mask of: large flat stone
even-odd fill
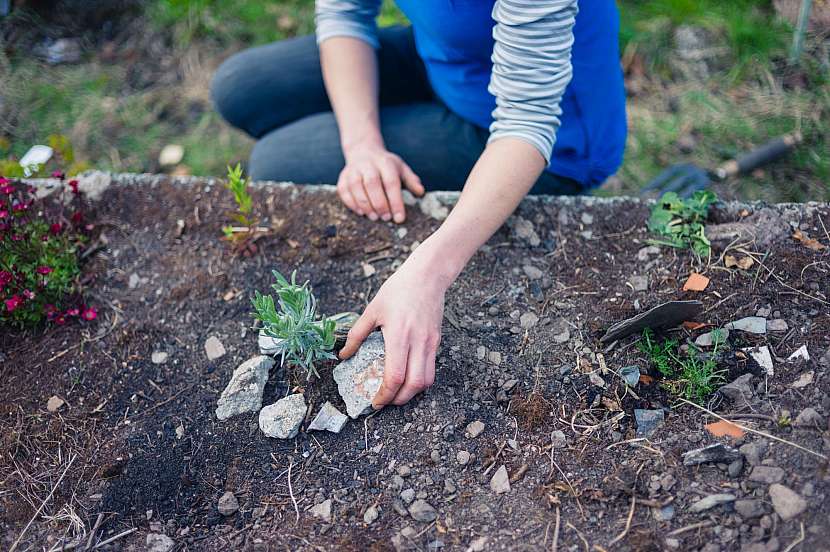
[[[259,427],[266,436],[274,438],[289,439],[296,436],[307,411],[304,397],[300,392],[283,398],[272,404],[265,407],[260,411],[259,420]]]
[[[378,391],[382,382],[384,366],[384,357],[385,353],[383,335],[379,332],[373,332],[364,342],[355,354],[350,358],[340,363],[333,371],[333,377],[338,386],[338,391],[346,405],[348,415],[354,419],[372,410],[372,399]]]
[[[219,398],[215,414],[219,420],[224,420],[233,416],[247,412],[258,411],[261,407],[263,394],[269,371],[274,364],[274,360],[266,356],[256,356],[242,363],[233,373],[231,380]]]

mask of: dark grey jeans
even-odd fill
[[[257,139],[249,160],[248,172],[254,180],[292,181],[299,183],[336,183],[344,164],[336,122],[325,90],[315,37],[305,36],[245,50],[230,57],[217,70],[211,86],[212,98],[220,114],[231,124]],[[419,176],[427,190],[460,190],[486,144],[489,132],[453,114],[436,98],[431,88],[422,62],[417,54],[411,28],[401,26],[380,29],[378,57],[381,131],[388,150],[402,157]],[[545,194],[577,194],[580,187],[575,181],[544,172],[530,193]]]

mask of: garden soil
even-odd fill
[[[97,225],[85,267],[88,301],[100,310],[96,321],[0,335],[0,543],[23,550],[77,549],[115,537],[97,550],[145,550],[147,534],[166,534],[179,550],[699,550],[801,551],[830,550],[830,431],[830,249],[813,250],[790,236],[796,228],[828,246],[828,205],[718,205],[710,221],[744,229],[732,240],[716,243],[710,259],[696,259],[687,251],[651,247],[646,227],[649,205],[633,199],[549,198],[528,200],[474,258],[448,293],[435,386],[409,403],[349,422],[340,434],[304,431],[325,400],[344,410],[327,364],[314,381],[290,367],[272,369],[263,404],[302,391],[311,407],[297,438],[277,441],[260,433],[255,412],[219,422],[213,412],[234,368],[258,352],[250,299],[255,290],[268,290],[274,268],[310,281],[323,312],[361,311],[386,278],[440,223],[412,205],[405,224],[374,223],[348,213],[331,188],[265,184],[253,190],[258,215],[270,232],[238,254],[221,237],[233,205],[220,180],[116,175],[89,215]],[[713,327],[755,314],[786,321],[786,329],[761,335],[733,331],[718,361],[727,382],[750,373],[743,400],[731,401],[718,392],[703,407],[750,429],[741,437],[715,437],[704,426],[719,419],[677,398],[629,337],[608,345],[599,341],[608,326],[667,300],[702,300],[704,328],[668,332],[685,345]],[[740,460],[685,466],[682,454],[718,442],[742,451]],[[648,437],[638,432],[634,409],[662,410],[664,419]],[[771,377],[742,348],[768,345],[775,366]],[[682,292],[683,283],[694,270],[712,279],[704,292]],[[635,364],[643,375],[635,389],[627,389],[617,372]],[[238,498],[239,511],[222,516],[216,505],[226,491]],[[204,345],[211,335],[222,341],[226,355],[209,361]],[[504,465],[510,489],[498,495],[489,483]],[[786,224],[764,229],[751,221],[762,210]],[[754,258],[750,269],[724,266],[725,255]],[[53,394],[66,401],[56,412],[46,408]],[[785,360],[804,345],[810,360]],[[465,428],[475,420],[485,427],[475,438]],[[330,517],[310,510],[330,499]],[[698,502],[707,497],[718,504],[705,510]],[[164,363],[153,363],[153,353],[167,353]],[[779,484],[796,494],[779,498]]]

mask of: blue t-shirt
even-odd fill
[[[586,189],[597,186],[617,170],[622,162],[627,130],[624,83],[620,65],[618,44],[619,16],[614,0],[579,0],[579,11],[574,26],[574,43],[572,49],[573,75],[561,101],[561,122],[548,171],[583,183]],[[431,85],[440,99],[456,114],[483,128],[489,128],[496,105],[495,98],[488,90],[492,67],[491,57],[494,45],[492,12],[495,0],[397,0],[398,5],[412,23],[418,52],[424,61]]]

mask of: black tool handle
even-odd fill
[[[799,131],[776,138],[765,144],[733,160],[728,161],[716,169],[715,174],[718,179],[722,180],[729,177],[748,173],[755,169],[780,158],[787,154],[798,144],[802,141],[802,137]]]

